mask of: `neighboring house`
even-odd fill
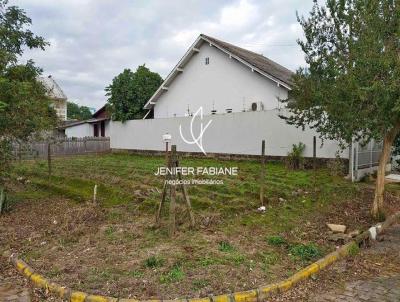
[[[149,110],[147,117],[162,118],[187,116],[192,114],[202,105],[204,115],[237,112],[270,110],[282,107],[280,100],[287,98],[293,72],[273,61],[261,55],[205,35],[201,34],[167,77],[163,83],[146,104],[144,108]]]
[[[105,109],[105,106],[104,106],[94,113],[91,119],[86,120],[82,121],[72,121],[64,124],[60,129],[63,129],[65,132],[65,136],[69,138],[73,137],[77,138],[88,137],[109,137],[109,123],[110,123],[109,119],[108,114]]]
[[[47,92],[47,95],[52,101],[53,106],[60,120],[65,121],[67,120],[67,97],[63,91],[50,74],[48,77],[40,77],[39,76],[38,81],[43,84]]]

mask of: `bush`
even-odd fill
[[[295,144],[292,145],[292,151],[288,153],[286,161],[286,164],[287,168],[295,170],[304,168],[304,162],[303,153],[305,149],[305,144],[301,142],[300,141],[297,145]]]
[[[319,248],[314,244],[299,244],[292,246],[290,249],[290,254],[299,259],[303,261],[309,261],[321,256],[321,252]]]
[[[279,236],[270,236],[266,238],[268,239],[267,240],[268,244],[276,246],[281,245],[282,245],[286,244],[286,240],[283,237]]]

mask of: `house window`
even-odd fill
[[[209,65],[209,57],[206,57],[205,60],[205,65]]]

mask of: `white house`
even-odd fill
[[[144,119],[110,123],[110,145],[113,150],[150,151],[165,151],[165,143],[162,138],[167,132],[171,138],[170,143],[176,145],[178,151],[226,156],[235,155],[260,155],[262,141],[266,141],[266,155],[274,157],[284,157],[292,150],[294,144],[305,143],[304,157],[312,157],[314,153],[314,136],[316,143],[316,157],[324,159],[333,159],[337,156],[349,161],[349,170],[352,179],[357,179],[365,173],[370,173],[375,169],[380,150],[371,146],[364,150],[360,150],[357,143],[343,150],[338,141],[326,140],[322,143],[317,132],[309,127],[302,129],[286,123],[279,115],[290,114],[279,100],[286,99],[291,88],[291,79],[293,72],[261,55],[208,36],[201,34],[190,47],[159,88],[144,106],[148,111]],[[195,116],[201,106],[204,116]],[[204,125],[208,125],[204,133]]]
[[[93,114],[91,119],[80,121],[73,121],[65,123],[63,126],[59,127],[60,130],[64,130],[66,137],[71,138],[96,137],[109,137],[110,133],[109,126],[110,128],[110,121],[108,115],[106,111],[105,106],[103,106],[97,111]]]
[[[49,76],[45,77],[38,77],[38,81],[45,87],[47,96],[52,100],[52,104],[55,110],[57,115],[60,119],[60,120],[65,121],[67,120],[67,97],[63,91],[50,74]]]
[[[279,100],[287,98],[293,72],[273,61],[261,55],[205,35],[201,34],[167,77],[164,82],[146,104],[144,108],[149,110],[147,117],[162,118],[187,116],[193,114],[201,105],[205,114],[217,114],[237,112],[270,110],[280,108],[281,104]]]

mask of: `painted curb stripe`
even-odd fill
[[[285,280],[281,282],[258,287],[258,289],[238,292],[231,294],[220,295],[203,298],[182,299],[168,300],[144,300],[116,298],[97,295],[90,295],[84,292],[76,291],[72,291],[68,288],[49,281],[39,274],[38,274],[23,261],[17,258],[15,254],[10,255],[5,251],[2,255],[10,260],[19,272],[32,281],[35,286],[46,289],[51,293],[70,302],[253,302],[262,301],[274,294],[284,292],[288,290],[298,283],[306,279],[335,262],[349,255],[349,251],[354,245],[359,246],[361,243],[369,238],[369,232],[365,231],[359,235],[352,241],[342,246],[335,251],[330,253],[321,259],[301,270]],[[377,228],[378,234],[384,231],[388,227],[400,219],[400,212],[391,216]]]

